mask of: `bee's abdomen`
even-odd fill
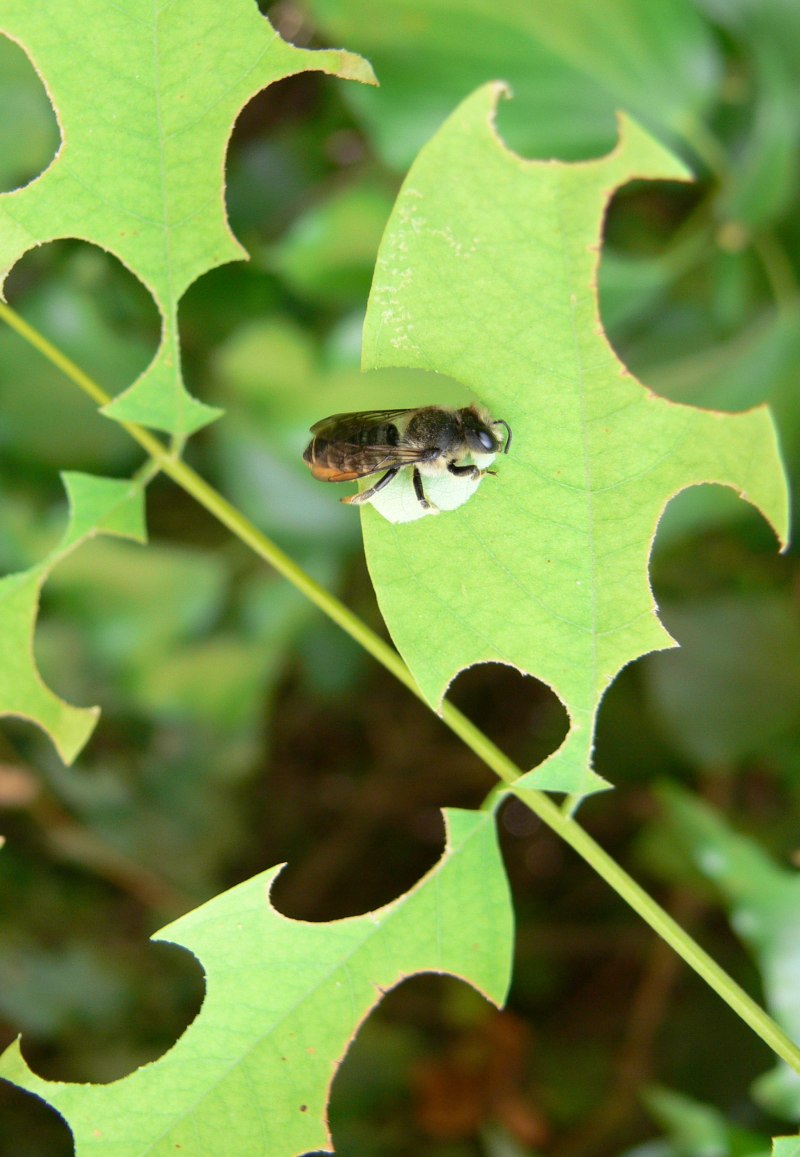
[[[325,481],[348,481],[362,476],[363,472],[358,465],[358,450],[352,446],[348,448],[326,439],[314,438],[304,451],[303,458],[316,478]]]
[[[316,436],[309,444],[303,454],[304,461],[311,466],[320,466],[338,469],[346,469],[350,464],[350,460],[355,458],[358,452],[358,448],[352,444],[343,443]]]
[[[303,458],[316,478],[327,481],[345,481],[364,477],[376,471],[382,467],[390,451],[377,453],[374,449],[370,454],[370,446],[375,445],[383,447],[385,443],[373,444],[371,440],[343,442],[333,439],[315,437],[305,450]]]
[[[398,429],[392,422],[378,426],[362,428],[357,432],[357,440],[360,445],[369,446],[378,445],[397,446],[399,441]]]

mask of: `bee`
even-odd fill
[[[359,505],[369,502],[404,469],[411,469],[415,497],[425,513],[438,513],[438,509],[425,496],[422,477],[449,474],[474,481],[493,473],[488,467],[499,452],[508,453],[513,435],[507,421],[493,418],[483,407],[471,405],[458,409],[434,406],[417,408],[337,414],[321,420],[311,427],[312,438],[302,457],[316,479],[332,482],[348,481],[382,474],[374,484],[357,494],[340,499],[343,503]],[[497,427],[504,427],[504,435]]]

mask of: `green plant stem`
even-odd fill
[[[764,230],[753,238],[753,249],[760,260],[770,284],[777,309],[787,318],[795,320],[798,312],[798,285],[791,262],[772,230]]]
[[[573,848],[631,908],[692,967],[780,1058],[800,1074],[800,1050],[757,1003],[616,863],[570,815],[566,814],[544,793],[514,785],[523,772],[454,706],[445,700],[440,713],[443,721],[507,786],[504,794],[512,793]],[[315,604],[426,705],[427,701],[401,657],[339,600],[323,588],[190,467],[174,456],[158,438],[134,423],[121,423],[131,436],[146,450],[158,467]],[[96,402],[103,406],[112,400],[98,384],[6,304],[0,301],[0,316]]]
[[[563,813],[549,797],[541,793],[512,786],[511,791],[587,862],[694,971],[698,973],[761,1039],[796,1072],[800,1073],[800,1049],[771,1018],[670,915],[571,818]]]
[[[723,183],[727,177],[730,166],[725,149],[701,118],[692,116],[683,121],[678,130],[679,134],[688,144],[697,157],[707,168],[717,181]]]

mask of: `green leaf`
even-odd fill
[[[800,1157],[800,1138],[796,1137],[782,1137],[773,1139],[772,1157]]]
[[[657,705],[658,716],[675,748],[702,766],[727,766],[743,758],[764,753],[780,737],[794,734],[800,712],[800,617],[790,594],[774,593],[748,597],[730,595],[670,608],[665,617],[671,632],[680,643],[680,650],[652,657],[645,670],[649,690]]]
[[[85,638],[94,649],[94,657],[100,666],[134,662],[143,668],[160,666],[180,644],[209,630],[219,615],[226,596],[226,571],[223,559],[207,552],[161,542],[152,544],[145,553],[127,542],[99,540],[72,554],[55,572],[47,589],[56,606],[63,608],[80,623]]]
[[[694,865],[720,892],[726,905],[732,927],[749,948],[759,966],[768,1010],[792,1039],[800,1041],[800,988],[796,981],[800,964],[800,876],[776,865],[755,842],[731,830],[722,818],[687,792],[673,786],[662,788],[659,794],[677,841],[688,849]],[[800,1116],[800,1076],[781,1063],[755,1083],[754,1096],[773,1114],[795,1120]]]
[[[666,1131],[674,1145],[676,1157],[767,1157],[768,1140],[763,1136],[732,1124],[716,1108],[665,1088],[652,1088],[644,1095],[645,1104],[653,1116]]]
[[[748,324],[729,341],[717,340],[711,348],[692,353],[682,358],[672,356],[669,362],[652,368],[651,377],[654,388],[674,401],[727,410],[743,410],[765,401],[779,400],[784,378],[790,378],[794,387],[797,361],[800,351],[797,316],[769,313]]]
[[[6,576],[0,582],[0,715],[20,716],[37,724],[50,735],[62,758],[68,763],[79,753],[92,731],[99,714],[99,708],[76,708],[55,695],[43,682],[34,658],[33,640],[41,587],[53,568],[82,542],[97,534],[121,536],[140,542],[145,540],[142,488],[134,482],[70,473],[63,476],[69,504],[69,521],[62,540],[42,563],[26,571]]]
[[[287,920],[269,904],[268,894],[276,869],[253,878],[176,921],[156,937],[183,945],[198,956],[206,973],[206,997],[200,1013],[173,1048],[156,1061],[109,1085],[80,1085],[45,1081],[29,1070],[16,1043],[0,1059],[0,1075],[45,1099],[65,1117],[74,1135],[77,1157],[101,1150],[114,1156],[235,1153],[239,1157],[288,1157],[331,1145],[324,1112],[337,1064],[359,1026],[386,991],[414,972],[429,971],[452,974],[469,981],[495,1003],[505,999],[511,968],[512,918],[508,891],[490,814],[449,810],[447,847],[440,862],[409,892],[379,910],[326,925]]]
[[[105,409],[110,417],[154,427],[184,437],[213,420],[218,412],[188,395],[181,381],[177,305],[188,286],[210,268],[247,256],[230,232],[224,209],[223,176],[226,148],[235,119],[245,103],[266,85],[307,68],[370,82],[373,76],[366,62],[343,51],[317,52],[295,48],[280,39],[251,0],[231,0],[223,6],[213,0],[179,0],[159,7],[137,0],[118,8],[96,0],[82,0],[67,7],[55,0],[30,5],[26,0],[7,0],[0,16],[0,30],[22,43],[44,79],[59,117],[63,145],[51,167],[34,183],[0,198],[0,275],[4,276],[27,249],[59,237],[78,237],[107,249],[139,277],[155,299],[163,318],[161,342],[154,360],[136,383]],[[77,30],[92,28],[91,44]]]
[[[79,680],[106,691],[106,710],[142,711],[155,719],[191,721],[196,728],[216,736],[248,733],[263,724],[266,693],[282,672],[287,647],[309,612],[308,604],[292,586],[258,579],[251,586],[236,584],[235,614],[230,611],[229,565],[221,554],[159,542],[142,551],[131,542],[102,538],[85,544],[60,563],[48,581],[48,605],[53,617],[38,639],[40,654],[56,664],[60,682],[67,687]],[[54,652],[47,626],[71,622],[77,637],[70,646],[56,635]],[[220,621],[227,604],[226,623]]]
[[[377,249],[392,206],[392,200],[387,191],[371,183],[361,183],[338,191],[297,219],[269,254],[269,265],[277,271],[297,295],[341,308],[348,301],[362,306],[368,293]]]
[[[747,59],[747,71],[752,77],[752,107],[746,139],[741,146],[720,199],[720,211],[752,229],[759,229],[787,212],[796,194],[798,175],[798,144],[800,140],[800,102],[796,80],[800,66],[800,9],[788,0],[701,0],[701,5],[725,27]]]
[[[531,786],[584,794],[605,784],[589,767],[595,716],[600,699],[619,669],[639,656],[674,644],[657,617],[648,579],[648,558],[658,521],[669,499],[683,488],[708,480],[732,486],[764,513],[784,541],[788,516],[786,488],[771,417],[765,408],[734,416],[705,412],[657,398],[640,385],[619,361],[602,332],[596,297],[596,277],[603,212],[614,189],[633,177],[683,177],[683,167],[633,123],[622,118],[620,143],[611,155],[581,164],[525,162],[505,149],[491,124],[498,88],[488,87],[471,96],[421,154],[401,191],[381,247],[364,333],[364,367],[406,365],[444,373],[460,381],[515,432],[511,452],[468,504],[456,512],[397,527],[365,508],[363,524],[369,567],[387,625],[428,701],[437,704],[457,672],[477,662],[499,661],[539,677],[561,697],[570,716],[571,730],[564,744],[528,781]]]
[[[549,0],[507,0],[501,5],[482,0],[382,0],[380,21],[374,19],[371,0],[306,0],[331,41],[350,44],[374,62],[382,87],[368,98],[354,87],[346,93],[386,161],[402,171],[460,101],[485,81],[508,81],[517,99],[503,114],[503,127],[511,143],[527,156],[576,158],[603,152],[614,144],[614,111],[621,107],[673,138],[684,136],[713,97],[720,67],[717,49],[708,29],[688,0],[642,6],[640,0],[570,0],[570,4],[556,4]]]
[[[720,212],[754,230],[768,225],[792,208],[796,194],[798,175],[798,145],[800,141],[797,94],[797,64],[786,59],[780,43],[771,44],[756,33],[752,41],[758,48],[756,59],[761,90],[753,119],[752,134],[743,155],[732,169],[733,176],[720,201]]]

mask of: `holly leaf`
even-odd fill
[[[233,1153],[240,1157],[289,1157],[332,1145],[325,1114],[331,1083],[342,1056],[361,1023],[387,990],[415,972],[447,973],[468,981],[496,1003],[504,1000],[510,978],[513,935],[510,899],[490,814],[451,810],[446,813],[448,836],[443,858],[411,891],[377,911],[324,925],[289,920],[272,907],[267,896],[278,869],[259,875],[193,911],[159,933],[157,938],[185,946],[200,959],[206,974],[206,997],[198,1016],[167,1054],[111,1085],[57,1083],[41,1079],[28,1068],[16,1042],[0,1059],[0,1075],[43,1098],[63,1115],[73,1132],[77,1157],[103,1150],[116,1156]]]
[[[642,654],[676,645],[658,619],[648,576],[648,561],[657,524],[669,499],[682,489],[705,481],[730,485],[768,517],[783,542],[787,532],[788,500],[772,419],[764,407],[740,415],[708,412],[658,398],[633,378],[606,340],[599,314],[596,285],[603,214],[614,189],[635,177],[686,179],[683,165],[628,118],[620,117],[620,142],[608,156],[577,164],[526,161],[507,150],[492,125],[500,86],[485,86],[464,103],[420,155],[405,181],[381,245],[364,331],[364,368],[399,365],[436,371],[458,380],[514,431],[511,451],[460,510],[395,526],[367,507],[362,516],[368,563],[384,619],[427,700],[436,707],[457,672],[478,662],[497,661],[538,677],[553,689],[567,708],[571,729],[561,747],[522,785],[584,795],[607,785],[591,768],[593,732],[600,699],[619,670]],[[436,402],[436,383],[420,404]]]
[[[118,7],[99,0],[78,0],[66,7],[57,0],[7,0],[0,15],[0,30],[24,46],[45,84],[59,119],[62,141],[57,157],[41,177],[22,189],[0,196],[0,287],[11,266],[30,248],[56,238],[77,237],[108,250],[143,281],[163,314],[161,340],[153,361],[136,382],[103,410],[108,416],[157,428],[183,438],[214,419],[219,412],[189,396],[181,380],[177,304],[189,285],[210,268],[248,256],[229,230],[224,206],[223,175],[227,145],[237,115],[250,98],[270,83],[306,69],[373,83],[370,66],[349,52],[303,50],[283,42],[251,0],[177,0],[159,7],[139,0]],[[91,27],[91,41],[79,34]]]
[[[70,763],[79,753],[92,731],[99,715],[99,707],[81,708],[68,704],[45,685],[37,667],[34,654],[34,633],[42,585],[54,567],[86,540],[99,534],[129,538],[139,542],[145,542],[143,498],[141,485],[131,481],[103,478],[75,473],[64,473],[63,478],[69,505],[68,525],[60,542],[41,563],[25,571],[9,575],[0,580],[0,716],[17,716],[35,723],[50,735],[62,759]]]

